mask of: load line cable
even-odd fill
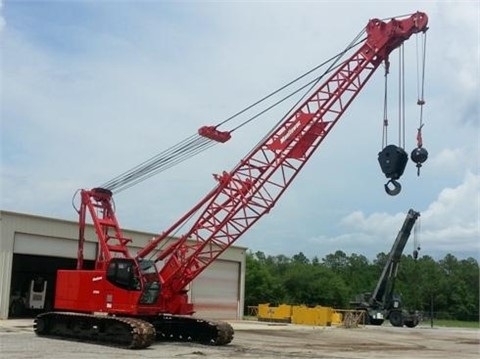
[[[101,187],[112,191],[118,193],[139,183],[194,156],[219,143],[198,134],[194,134],[127,171],[124,172],[109,181],[104,183]],[[333,61],[329,68],[321,75],[315,78],[304,85],[296,89],[266,108],[260,111],[229,131],[231,133],[264,114],[299,92],[310,86],[310,88],[303,97],[305,97],[318,82],[327,74],[343,64],[335,65],[342,56],[365,39],[358,40],[366,30],[364,28],[343,51],[311,69],[293,80],[248,106],[214,126],[216,128],[229,122],[256,106],[264,102],[290,86],[316,71],[320,68]],[[302,101],[300,99],[273,128],[274,128]]]

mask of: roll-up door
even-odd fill
[[[20,233],[15,233],[14,242],[14,253],[23,254],[69,258],[77,258],[78,241],[76,240],[52,237],[42,236],[32,234]],[[90,242],[85,242],[84,249],[84,258],[87,260],[94,260],[96,256],[96,243]]]
[[[217,260],[202,273],[192,282],[190,295],[196,311],[195,315],[203,318],[226,319],[239,319],[239,301],[240,295],[239,291],[240,271],[240,262]]]

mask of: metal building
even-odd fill
[[[0,319],[9,318],[9,309],[12,299],[25,294],[31,280],[39,276],[47,280],[47,289],[45,306],[51,310],[54,296],[56,269],[74,269],[76,265],[78,234],[78,226],[77,222],[0,210]],[[218,319],[240,319],[243,313],[245,266],[245,247],[230,247],[209,267],[196,278],[190,285],[189,295],[199,317]],[[130,249],[133,254],[157,234],[124,229],[124,237],[132,239]],[[97,244],[92,227],[89,227],[84,248],[84,255],[87,266],[93,266],[97,251]]]

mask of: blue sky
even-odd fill
[[[0,26],[2,52],[1,91],[1,209],[71,220],[77,220],[70,200],[77,189],[94,187],[188,137],[203,125],[216,124],[342,50],[371,18],[383,18],[421,11],[429,14],[423,138],[430,155],[418,178],[414,164],[410,162],[401,181],[404,190],[396,197],[388,197],[383,190],[385,179],[377,163],[383,113],[383,71],[379,69],[271,213],[240,238],[236,244],[273,255],[303,253],[321,258],[337,250],[374,257],[378,252],[388,251],[410,207],[421,212],[421,254],[441,258],[448,252],[460,257],[480,256],[479,59],[480,8],[477,1],[327,2],[240,2],[8,1],[2,3]],[[114,197],[122,227],[157,233],[169,227],[215,185],[211,174],[232,169],[284,114],[277,110],[258,123],[241,129],[228,143],[217,146]],[[407,72],[406,151],[413,150],[419,119],[415,65],[416,39],[412,37],[405,45]],[[396,118],[395,73],[391,74],[390,118]],[[396,139],[396,129],[391,125],[389,138]]]

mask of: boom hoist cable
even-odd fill
[[[293,96],[306,89],[311,90],[323,77],[344,64],[339,62],[342,56],[365,40],[362,37],[366,30],[362,30],[344,50],[267,95],[221,122],[214,126],[204,126],[200,128],[196,134],[192,135],[175,145],[170,147],[145,161],[96,188],[101,191],[105,191],[111,194],[114,192],[118,193],[135,185],[192,157],[219,143],[227,142],[230,139],[233,132],[259,117]],[[300,84],[289,93],[285,95],[277,101],[249,118],[229,131],[219,131],[217,128],[231,121],[290,87],[301,80],[308,81],[304,84]],[[80,189],[74,195],[72,199],[72,205],[76,212],[80,214],[80,208],[74,204],[75,199],[80,192]],[[314,73],[327,64],[331,65],[320,75]],[[307,76],[313,76],[313,79],[308,79]]]
[[[219,123],[213,126],[204,126],[199,129],[197,134],[192,135],[175,145],[154,156],[129,170],[121,174],[100,186],[100,187],[110,191],[118,193],[139,183],[192,157],[200,153],[217,144],[226,142],[230,139],[233,132],[259,117],[298,93],[307,89],[307,93],[326,75],[339,66],[338,62],[341,57],[364,40],[359,38],[366,32],[363,29],[347,47],[346,49],[308,71],[257,101]],[[300,84],[298,88],[294,89],[289,93],[272,104],[249,118],[229,131],[221,131],[217,129],[221,126],[224,125],[283,91],[294,84],[312,74],[316,76],[312,79],[308,80],[307,84]],[[330,66],[320,75],[315,75],[315,72],[330,62]],[[302,101],[298,99],[297,104]],[[290,111],[296,106],[294,105]]]
[[[197,133],[187,138],[179,143],[156,155],[105,183],[100,187],[113,192],[119,192],[131,187],[198,154],[217,144],[226,142],[230,139],[233,132],[269,111],[281,103],[309,87],[304,96],[315,87],[323,77],[344,63],[337,64],[342,56],[355,46],[363,42],[362,36],[365,32],[364,28],[343,51],[288,83],[221,122],[212,126],[202,126]],[[400,192],[401,186],[396,180],[402,175],[408,158],[404,152],[403,147],[382,144],[383,149],[379,154],[379,161],[385,174],[391,180],[384,186],[387,193],[394,196]],[[327,63],[331,63],[324,73],[296,89],[264,109],[258,112],[231,130],[221,131],[219,127],[229,122],[271,98],[292,85],[312,74]],[[414,155],[412,151],[412,160],[417,161],[417,167],[421,156],[425,150],[418,145]],[[300,99],[278,123],[285,119],[301,101]],[[385,116],[384,122],[385,128],[384,133],[386,133],[386,126],[388,122]],[[275,127],[263,138],[268,137]],[[388,188],[391,183],[394,189]],[[388,58],[386,62],[388,68]]]

